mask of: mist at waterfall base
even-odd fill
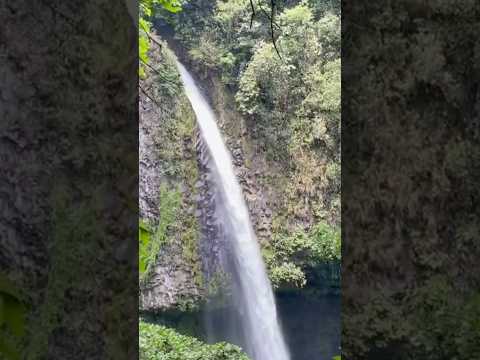
[[[340,353],[341,325],[340,327],[341,299],[339,295],[305,295],[303,289],[299,291],[286,293],[281,292],[276,295],[277,311],[282,323],[283,333],[289,349],[292,360],[329,360]],[[239,324],[235,320],[240,317],[234,304],[228,304],[223,307],[213,308],[209,306],[203,306],[199,309],[191,312],[174,311],[164,312],[160,314],[141,314],[145,321],[159,324],[176,329],[180,333],[195,337],[209,343],[224,341],[242,346],[239,342],[238,329],[231,329]]]
[[[223,262],[231,276],[232,297],[238,316],[232,315],[229,321],[240,345],[253,360],[289,360],[290,358],[282,333],[277,315],[275,300],[272,288],[268,278],[257,240],[249,217],[249,213],[239,184],[234,172],[231,156],[225,145],[218,127],[214,113],[192,77],[182,64],[177,64],[183,82],[186,94],[194,110],[202,139],[206,146],[210,157],[210,169],[215,187],[215,216],[220,225],[226,245],[228,246],[227,257]],[[212,332],[211,337],[216,336]]]

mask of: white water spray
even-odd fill
[[[245,338],[246,351],[255,360],[289,360],[289,356],[278,321],[274,296],[261,255],[259,246],[249,218],[249,214],[243,196],[241,188],[234,173],[231,157],[224,143],[220,132],[217,126],[215,115],[191,76],[182,64],[178,63],[179,69],[186,93],[196,115],[201,134],[208,148],[213,166],[212,171],[217,190],[220,195],[216,202],[221,211],[223,230],[231,242],[232,255],[231,270],[234,275],[234,288],[235,300],[239,307],[241,325]]]

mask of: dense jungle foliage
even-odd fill
[[[140,322],[139,329],[139,360],[196,360],[200,359],[205,360],[248,360],[248,357],[236,346],[226,343],[219,343],[212,345],[205,344],[191,337],[178,334],[174,330],[158,325]]]
[[[190,263],[200,286],[206,285],[199,275],[200,261],[193,242],[198,241],[198,226],[191,214],[191,198],[198,196],[195,184],[198,174],[193,168],[191,153],[187,154],[181,147],[188,137],[193,137],[192,118],[185,109],[184,96],[170,47],[198,78],[205,88],[210,87],[224,97],[209,93],[216,111],[228,110],[222,129],[227,143],[231,144],[232,139],[241,139],[244,145],[246,169],[254,173],[260,184],[260,193],[271,199],[271,226],[263,237],[259,238],[270,279],[276,289],[286,289],[322,286],[329,292],[338,292],[340,278],[339,265],[341,254],[340,219],[340,1],[288,1],[276,3],[272,16],[270,3],[245,0],[223,1],[202,1],[174,2],[170,8],[156,2],[145,2],[140,34],[140,63],[141,92],[162,108],[161,121],[165,130],[158,141],[162,173],[162,184],[159,190],[159,209],[157,219],[140,219],[140,269],[142,282],[146,283],[162,252],[171,253],[167,248],[179,244],[183,249],[182,260]],[[161,327],[143,324],[140,329],[142,353],[145,359],[158,358],[158,352],[170,351],[168,359],[184,358],[184,348],[194,348],[208,359],[244,359],[230,345],[215,347],[206,346]],[[173,28],[174,42],[163,42]],[[167,347],[154,350],[159,343]],[[261,166],[253,158],[262,158]]]
[[[229,95],[235,112],[245,121],[247,129],[246,141],[259,148],[266,159],[266,175],[261,177],[262,185],[278,194],[274,209],[271,238],[262,247],[272,282],[276,287],[287,286],[301,287],[308,284],[306,269],[320,263],[338,263],[340,256],[340,33],[339,1],[311,1],[278,3],[273,18],[266,16],[268,3],[254,2],[255,16],[249,0],[229,1],[199,1],[182,3],[182,11],[174,14],[158,8],[151,20],[155,25],[169,24],[174,30],[176,41],[186,53],[186,58],[200,78],[217,80],[216,85]],[[227,106],[226,101],[218,106]],[[339,280],[338,268],[335,277]]]

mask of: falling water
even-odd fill
[[[210,154],[212,163],[212,171],[219,195],[215,203],[221,210],[216,213],[220,216],[223,230],[230,242],[231,252],[230,270],[233,275],[233,287],[236,304],[241,314],[240,321],[247,353],[255,360],[289,360],[289,356],[278,321],[274,296],[261,255],[260,250],[249,216],[240,186],[233,171],[232,160],[217,126],[215,115],[191,76],[182,64],[178,63],[179,69],[186,93],[196,115],[201,134]]]

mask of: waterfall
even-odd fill
[[[182,64],[178,63],[178,68],[185,88],[186,94],[195,112],[201,135],[208,149],[211,159],[211,169],[216,190],[215,204],[217,208],[216,215],[221,224],[224,235],[228,241],[231,254],[228,264],[232,276],[234,300],[240,314],[239,319],[241,328],[244,335],[244,345],[246,353],[254,360],[289,360],[289,356],[278,321],[275,301],[272,289],[261,254],[260,249],[249,216],[248,210],[239,184],[234,173],[231,156],[224,143],[216,121],[214,113],[191,76]]]

